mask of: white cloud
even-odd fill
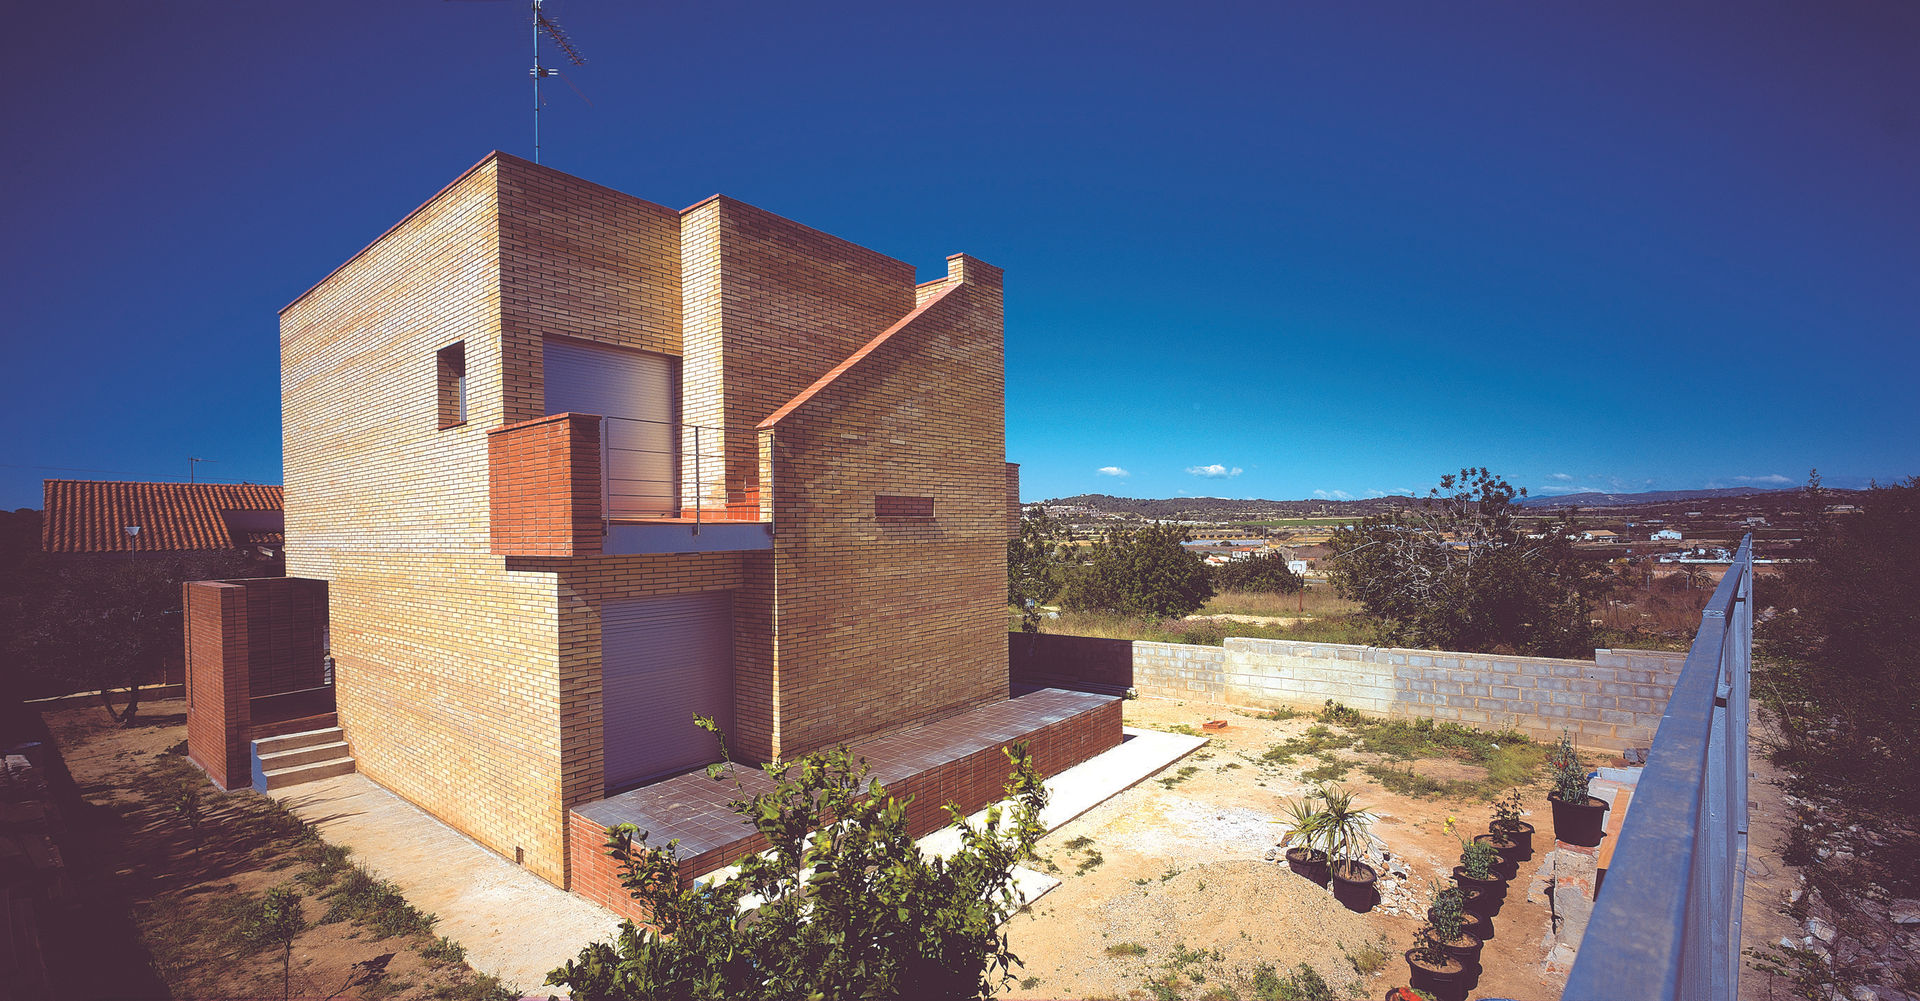
[[[1561,482],[1570,482],[1574,479],[1571,475],[1563,473],[1554,473],[1548,475],[1548,479]]]
[[[1188,467],[1186,473],[1204,478],[1219,479],[1235,477],[1242,474],[1243,470],[1241,467],[1228,467],[1218,463],[1209,465]]]
[[[1554,496],[1581,493],[1600,493],[1609,492],[1599,487],[1586,485],[1578,486],[1567,484],[1550,484],[1535,488],[1535,493],[1548,496]]]
[[[1107,466],[1098,468],[1097,473],[1101,475],[1122,478],[1128,477],[1130,475],[1127,469],[1116,466]]]
[[[1348,500],[1353,499],[1351,494],[1341,490],[1331,490],[1317,489],[1313,491],[1314,496],[1322,499],[1341,500]]]
[[[1785,485],[1797,482],[1789,477],[1777,473],[1757,476],[1735,476],[1731,478],[1735,481],[1741,483],[1774,485]]]
[[[1414,491],[1410,488],[1403,487],[1388,489],[1371,488],[1367,492],[1367,496],[1371,498],[1377,498],[1389,496],[1414,496]]]

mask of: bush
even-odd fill
[[[1305,585],[1303,578],[1292,571],[1284,554],[1276,551],[1268,551],[1232,560],[1211,569],[1211,582],[1216,591],[1237,591],[1257,593],[1290,594],[1300,591]]]
[[[732,804],[767,838],[770,849],[741,861],[738,875],[728,881],[681,888],[674,845],[647,847],[645,834],[625,824],[611,832],[607,850],[618,860],[624,886],[647,908],[657,932],[624,922],[614,943],[594,943],[548,977],[547,984],[567,986],[580,1001],[650,998],[703,999],[818,997],[973,998],[1012,981],[1011,967],[1018,963],[997,926],[1016,904],[1011,870],[1028,857],[1043,830],[1037,820],[1046,792],[1024,744],[1006,750],[1013,769],[1005,790],[1015,803],[1010,815],[993,806],[979,828],[948,807],[961,832],[962,849],[945,859],[924,856],[907,832],[906,803],[890,797],[844,747],[769,767],[775,789]],[[761,902],[744,916],[741,907],[750,894]]]
[[[1195,612],[1214,594],[1204,562],[1182,544],[1191,538],[1185,528],[1169,525],[1155,525],[1135,530],[1116,530],[1092,546],[1086,564],[1071,575],[1063,601],[1069,609],[1109,612],[1126,616],[1176,618]]]

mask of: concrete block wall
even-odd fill
[[[1426,718],[1518,730],[1537,740],[1554,740],[1567,730],[1581,746],[1617,752],[1650,745],[1686,657],[1683,653],[1598,649],[1593,660],[1520,657],[1231,637],[1221,647],[1136,641],[1122,648],[1118,641],[1062,636],[1029,637],[1010,635],[1015,681],[1036,684],[1086,683],[1097,690],[1109,690],[1123,682],[1147,696],[1203,700],[1244,707],[1318,709],[1329,699],[1378,716]]]

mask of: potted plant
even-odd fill
[[[1476,891],[1465,890],[1454,884],[1439,892],[1457,895],[1461,908],[1461,930],[1483,943],[1493,938],[1493,923],[1491,917],[1479,912],[1476,905],[1483,896]],[[1427,913],[1427,922],[1432,925],[1437,917],[1435,908],[1430,907]],[[1439,896],[1436,892],[1434,899],[1437,903]]]
[[[1491,832],[1503,835],[1516,846],[1515,862],[1524,861],[1531,856],[1534,826],[1522,820],[1522,801],[1519,790],[1516,786],[1510,791],[1509,795],[1495,804],[1495,816],[1489,828]]]
[[[1427,939],[1461,962],[1464,968],[1474,968],[1478,965],[1482,942],[1465,929],[1464,893],[1456,887],[1448,887],[1436,893],[1428,913],[1428,923],[1423,933]]]
[[[1329,859],[1329,870],[1335,896],[1352,911],[1364,912],[1374,904],[1377,872],[1363,861],[1371,842],[1370,828],[1375,816],[1354,804],[1352,794],[1336,787],[1323,787],[1319,793],[1321,805],[1321,843],[1325,846]]]
[[[1555,838],[1568,844],[1585,847],[1596,847],[1601,840],[1607,806],[1605,801],[1589,795],[1589,782],[1598,772],[1588,772],[1580,761],[1569,734],[1565,731],[1557,749],[1550,755],[1549,764],[1553,771],[1553,787],[1548,796],[1551,806]]]
[[[1386,993],[1384,1001],[1438,1001],[1437,996],[1428,991],[1418,989],[1409,986],[1392,988]]]
[[[1495,873],[1503,880],[1512,880],[1517,876],[1519,851],[1517,845],[1503,834],[1492,832],[1475,836],[1473,842],[1488,845],[1495,857],[1491,864]]]
[[[1465,978],[1466,968],[1463,962],[1423,934],[1418,939],[1414,947],[1403,953],[1409,967],[1409,982],[1416,990],[1451,996],[1455,988]]]
[[[1461,888],[1479,891],[1490,908],[1482,912],[1488,916],[1497,911],[1500,900],[1504,899],[1505,879],[1493,868],[1496,852],[1492,845],[1478,840],[1469,841],[1462,839],[1454,832],[1455,818],[1449,816],[1445,823],[1445,830],[1462,843],[1461,863],[1452,870],[1455,881]]]
[[[1285,858],[1293,872],[1309,879],[1321,887],[1329,884],[1328,853],[1315,845],[1321,836],[1324,819],[1320,794],[1317,790],[1285,804],[1278,822],[1284,825],[1279,844],[1285,846]]]

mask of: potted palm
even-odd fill
[[[1323,787],[1319,794],[1321,805],[1321,842],[1326,848],[1335,897],[1351,910],[1364,912],[1371,908],[1375,899],[1376,871],[1363,861],[1371,842],[1370,828],[1376,816],[1354,804],[1351,792],[1335,787]]]
[[[1519,790],[1516,786],[1510,791],[1509,795],[1496,803],[1494,819],[1489,826],[1490,833],[1500,834],[1515,845],[1513,860],[1517,863],[1531,857],[1534,826],[1522,820],[1522,801]]]
[[[1586,771],[1577,754],[1569,734],[1565,731],[1557,749],[1549,756],[1549,764],[1553,771],[1553,787],[1548,796],[1551,806],[1555,838],[1567,844],[1585,847],[1596,847],[1601,840],[1607,803],[1589,794],[1589,782],[1598,773]]]
[[[1285,847],[1285,858],[1293,872],[1309,879],[1320,886],[1326,886],[1329,880],[1328,853],[1315,844],[1321,837],[1325,816],[1320,804],[1323,802],[1320,791],[1316,790],[1289,802],[1283,807],[1279,821],[1284,826],[1279,843]]]

